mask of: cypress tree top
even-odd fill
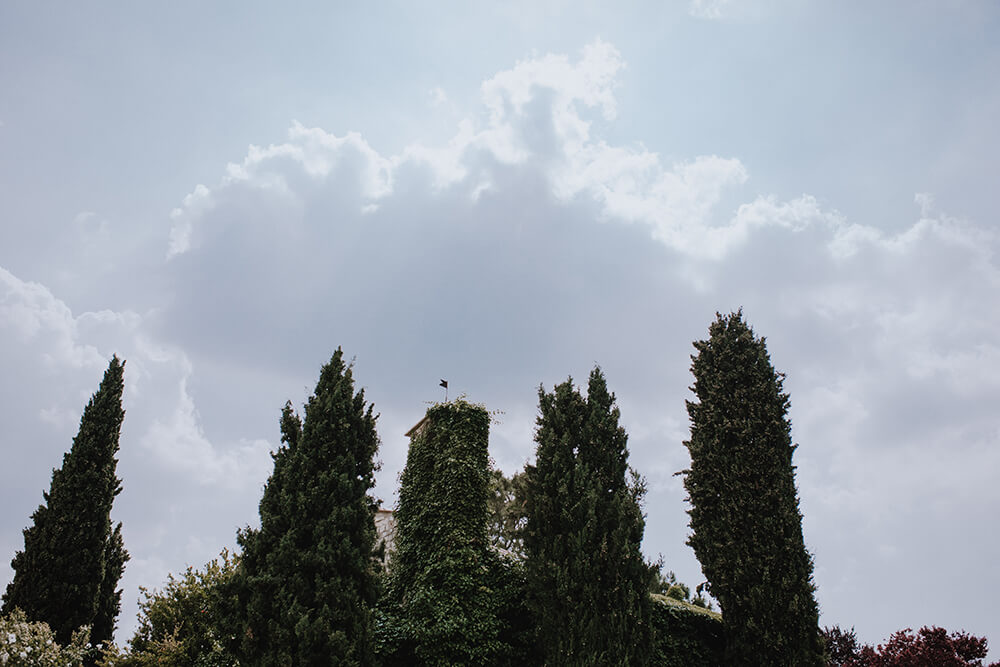
[[[536,464],[527,468],[527,524],[524,536],[529,587],[539,643],[548,664],[583,665],[641,665],[650,659],[650,609],[647,590],[651,573],[639,551],[645,525],[640,506],[644,488],[638,476],[629,479],[627,435],[619,423],[619,411],[599,367],[590,374],[586,399],[568,380],[547,393],[540,388]]]
[[[3,597],[5,613],[16,607],[21,608],[30,619],[48,623],[60,643],[68,643],[73,632],[83,625],[93,626],[90,641],[97,643],[110,638],[119,608],[121,591],[115,589],[129,555],[123,548],[120,524],[112,530],[110,514],[114,498],[121,492],[121,481],[115,474],[120,431],[124,416],[122,404],[124,362],[114,356],[98,389],[84,409],[78,433],[60,468],[53,471],[50,490],[43,494],[44,501],[32,515],[33,524],[24,531],[25,548],[15,554],[11,564],[15,574]]]
[[[709,340],[696,341],[692,367],[697,402],[687,402],[691,426],[691,439],[685,443],[691,455],[691,469],[684,471],[684,485],[689,494],[691,535],[689,539],[722,610],[726,637],[727,665],[821,665],[822,651],[812,576],[812,560],[805,548],[792,462],[791,426],[787,416],[789,397],[783,390],[783,375],[773,370],[765,344],[743,320],[741,311],[717,318],[711,325]]]
[[[355,392],[352,368],[344,362],[340,347],[322,369],[314,392],[307,402],[303,421],[287,403],[280,418],[283,445],[274,455],[274,469],[260,501],[261,528],[241,531],[238,539],[243,548],[242,567],[234,585],[243,592],[241,619],[247,625],[236,649],[248,664],[262,665],[309,664],[369,665],[373,660],[371,617],[376,595],[374,549],[375,540],[374,515],[376,504],[369,492],[374,485],[375,455],[379,444],[372,405],[366,403],[363,390]]]

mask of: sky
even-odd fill
[[[633,466],[648,482],[644,551],[693,587],[705,579],[689,546],[685,494],[678,472],[686,467],[692,342],[704,338],[716,313],[741,309],[786,378],[805,541],[814,558],[821,624],[855,628],[862,642],[879,643],[897,629],[935,625],[989,637],[1000,660],[1000,536],[995,528],[1000,509],[1000,262],[996,174],[1000,173],[1000,6],[987,0],[905,1],[679,0],[675,2],[338,3],[178,2],[39,3],[17,0],[0,4],[0,520],[0,584],[13,576],[8,565],[113,353],[126,359],[125,415],[118,469],[124,488],[114,507],[129,553],[117,639],[126,641],[136,626],[138,592],[234,547],[237,528],[254,524],[285,400],[301,407],[337,346],[354,362],[354,376],[381,417],[377,496],[391,508],[408,446],[404,434],[448,388],[499,413],[489,441],[493,462],[509,474],[533,459],[538,391],[601,366],[620,407]]]

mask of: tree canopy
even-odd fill
[[[244,553],[234,584],[240,597],[239,614],[244,624],[236,650],[242,660],[255,665],[316,664],[368,665],[373,663],[372,615],[376,594],[374,513],[378,503],[368,494],[374,485],[375,455],[379,444],[372,405],[366,403],[363,390],[355,391],[351,366],[345,364],[340,347],[322,369],[314,392],[307,402],[303,421],[287,402],[281,416],[282,445],[274,455],[274,469],[266,485],[260,505],[261,527],[242,530],[238,537]]]
[[[59,469],[53,470],[49,491],[43,494],[44,501],[32,515],[32,525],[24,530],[24,549],[16,553],[11,563],[15,574],[3,597],[3,614],[19,607],[30,620],[47,623],[59,644],[68,644],[79,627],[90,626],[90,642],[97,644],[111,639],[120,606],[121,590],[116,588],[128,557],[123,543],[120,524],[112,526],[110,515],[114,499],[122,489],[116,470],[120,431],[124,416],[122,404],[124,362],[115,357],[111,360],[98,389],[85,407],[78,432]]]
[[[640,548],[645,522],[640,506],[644,491],[643,482],[628,467],[627,435],[619,423],[619,412],[599,367],[591,372],[585,399],[569,379],[549,393],[540,388],[536,463],[527,468],[526,499],[527,524],[524,531],[529,597],[537,629],[538,645],[549,665],[643,665],[650,656],[650,604],[648,590],[652,571],[643,560]]]
[[[818,609],[814,596],[811,558],[804,545],[792,457],[791,425],[787,415],[789,396],[783,392],[783,376],[772,368],[764,339],[756,337],[739,312],[719,316],[710,326],[708,339],[695,342],[692,369],[696,400],[687,404],[691,425],[690,440],[686,442],[692,465],[684,473],[684,484],[690,498],[690,542],[722,610],[726,641],[726,663],[733,665],[821,665],[823,649],[818,626]]]

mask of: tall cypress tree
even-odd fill
[[[536,435],[537,449],[536,464],[527,468],[525,548],[527,553],[527,574],[539,645],[548,665],[645,665],[650,653],[650,612],[648,590],[651,573],[640,552],[644,521],[640,506],[645,487],[635,474],[629,475],[627,435],[619,423],[619,411],[598,367],[590,375],[586,400],[569,379],[549,393],[540,388],[540,413]]]
[[[783,392],[783,376],[772,368],[764,339],[756,337],[739,312],[718,316],[709,329],[709,339],[693,343],[698,353],[692,357],[696,402],[686,403],[691,423],[691,439],[685,443],[691,455],[691,469],[684,471],[684,485],[689,494],[691,535],[689,540],[722,610],[726,639],[726,665],[823,665],[811,560],[804,544],[794,472],[788,395]]]
[[[374,487],[375,455],[379,444],[372,405],[366,405],[363,389],[355,392],[351,366],[345,364],[340,347],[322,370],[314,393],[306,403],[304,421],[286,404],[281,417],[282,445],[274,455],[274,470],[266,485],[260,505],[261,528],[242,530],[237,538],[244,550],[235,588],[241,598],[241,615],[246,624],[236,650],[247,663],[258,665],[370,665],[373,661],[371,618],[376,595],[374,552],[375,539],[374,516],[376,502],[368,493]]]
[[[50,490],[43,494],[44,502],[32,515],[33,524],[24,531],[25,549],[16,553],[11,563],[15,574],[3,597],[3,613],[20,607],[30,619],[49,623],[59,643],[68,643],[73,632],[83,625],[91,626],[91,642],[96,644],[111,639],[120,605],[121,590],[116,588],[128,557],[123,544],[120,523],[112,529],[110,513],[114,499],[121,491],[121,480],[115,475],[120,432],[124,416],[122,402],[124,362],[114,356],[98,389],[84,409],[78,433],[60,468],[53,471]]]

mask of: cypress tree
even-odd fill
[[[487,503],[490,492],[488,444],[489,414],[484,407],[461,400],[432,406],[412,436],[406,464],[401,476],[398,508],[395,513],[397,532],[383,617],[385,663],[389,665],[445,665],[502,664],[505,649],[501,641],[501,595],[492,584],[499,566],[498,557],[491,551],[487,534]]]
[[[237,536],[244,552],[234,585],[245,626],[235,649],[247,663],[258,665],[369,665],[373,663],[372,614],[376,591],[373,551],[375,543],[374,514],[377,502],[368,494],[374,485],[375,457],[379,442],[372,405],[366,405],[363,389],[355,392],[351,366],[345,365],[340,347],[322,369],[316,388],[306,405],[303,421],[286,402],[281,419],[282,445],[274,455],[274,467],[260,503],[261,528],[246,528]]]
[[[644,492],[643,482],[628,467],[627,435],[619,423],[619,412],[598,367],[590,375],[586,400],[568,379],[548,394],[540,387],[536,464],[527,468],[526,502],[527,522],[524,535],[530,604],[535,617],[538,643],[548,665],[639,665],[647,663],[650,653],[650,606],[648,593],[651,571],[642,558],[640,547],[645,524],[640,505]]]
[[[54,470],[49,491],[43,494],[44,501],[32,515],[32,525],[24,531],[24,550],[16,553],[11,563],[15,574],[3,597],[3,614],[20,607],[30,620],[47,622],[59,644],[69,643],[74,631],[83,626],[91,626],[91,642],[95,644],[110,640],[120,605],[121,590],[116,588],[129,555],[124,548],[120,523],[112,529],[110,514],[114,498],[121,492],[121,480],[115,475],[120,432],[124,416],[122,402],[124,362],[114,356],[98,389],[84,409],[78,433],[63,460],[62,467]]]
[[[788,394],[783,392],[783,375],[772,368],[764,339],[756,337],[739,312],[718,316],[709,329],[709,339],[695,342],[692,368],[696,401],[686,403],[692,427],[689,441],[685,442],[691,457],[691,469],[683,471],[685,487],[689,495],[691,535],[688,542],[693,548],[722,611],[726,641],[726,665],[823,665],[811,558],[804,545],[794,473]]]

